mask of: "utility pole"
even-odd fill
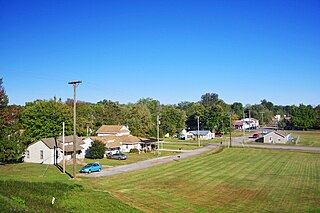
[[[230,133],[230,148],[232,145],[232,132],[231,134],[232,126],[232,120],[231,116],[232,118],[232,114],[230,111],[230,116],[229,117],[230,121],[230,125],[229,129]]]
[[[159,115],[157,115],[157,136],[158,150],[158,156],[159,154],[160,145],[159,140],[159,126],[160,122],[159,119]]]
[[[262,132],[262,137],[263,135],[263,116],[264,112],[260,112],[262,118],[261,122]]]
[[[65,122],[63,122],[63,132],[62,136],[63,146],[63,173],[65,173]]]
[[[198,131],[198,145],[200,148],[200,140],[199,127],[199,116],[197,117]]]
[[[244,125],[245,121],[245,113],[243,110],[243,141],[244,143],[245,131]],[[249,130],[250,128],[250,127],[249,125]],[[250,121],[249,124],[250,125]]]
[[[68,82],[68,84],[72,84],[74,87],[74,104],[73,109],[74,113],[73,118],[73,127],[74,131],[73,138],[73,178],[77,177],[76,176],[76,146],[77,148],[76,139],[76,90],[77,84],[79,84],[83,82],[81,81],[74,81],[72,82]]]

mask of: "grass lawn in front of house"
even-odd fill
[[[159,156],[157,151],[153,151],[155,152],[141,152],[140,154],[136,153],[123,153],[127,155],[127,159],[126,160],[108,159],[106,157],[101,159],[90,159],[86,158],[85,161],[85,163],[89,163],[96,162],[100,163],[104,167],[111,167],[129,164],[137,162],[155,158],[160,157],[166,156],[173,155],[180,153],[180,152],[160,151],[160,152]]]
[[[171,163],[150,168],[99,179],[93,187],[101,191],[106,190],[119,199],[145,212],[320,212],[320,206],[320,153],[248,148],[226,148],[218,154],[210,152]]]

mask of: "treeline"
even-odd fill
[[[190,130],[197,129],[197,123],[198,117],[200,122],[200,129],[210,130],[216,132],[228,132],[230,129],[230,120],[236,120],[245,117],[250,117],[258,119],[264,125],[276,125],[284,129],[320,129],[320,105],[314,107],[309,105],[289,106],[284,106],[274,105],[271,101],[263,100],[259,104],[243,106],[239,101],[229,105],[219,98],[218,94],[212,93],[206,93],[196,102],[182,102],[176,105],[168,105],[162,104],[157,100],[150,98],[142,98],[135,103],[123,104],[115,101],[107,100],[103,100],[96,103],[89,103],[81,101],[77,101],[77,135],[82,136],[94,134],[97,129],[103,124],[116,125],[128,125],[132,134],[138,136],[146,136],[155,137],[157,134],[157,115],[160,119],[160,138],[169,132],[170,136],[179,134],[183,128]],[[73,110],[73,100],[69,99],[65,102],[55,98],[48,100],[36,100],[23,106],[8,105],[8,98],[2,85],[2,79],[0,79],[0,138],[7,144],[0,146],[1,156],[4,150],[9,149],[10,141],[28,142],[32,142],[45,137],[52,137],[61,135],[62,129],[62,122],[65,122],[65,134],[72,134]],[[274,115],[280,115],[282,119],[278,121],[274,119]]]

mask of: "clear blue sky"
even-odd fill
[[[176,104],[182,101],[198,101],[203,93],[210,92],[217,93],[226,103],[240,102],[244,104],[254,104],[263,99],[282,105],[301,104],[320,105],[320,1],[303,0],[215,0],[147,1],[131,0],[126,1],[88,0],[67,1],[59,0],[21,0],[0,0],[0,77],[4,77],[4,85],[11,104],[21,104],[38,99],[50,99],[55,96],[64,100],[73,97],[73,88],[66,82],[76,80],[83,80],[82,84],[78,86],[78,100],[93,102],[108,99],[122,103],[135,102],[142,97],[150,97],[164,104]]]

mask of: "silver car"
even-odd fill
[[[114,154],[110,154],[106,156],[108,157],[106,158],[111,159],[126,160],[127,158],[128,157],[124,154],[122,153],[118,153]]]

